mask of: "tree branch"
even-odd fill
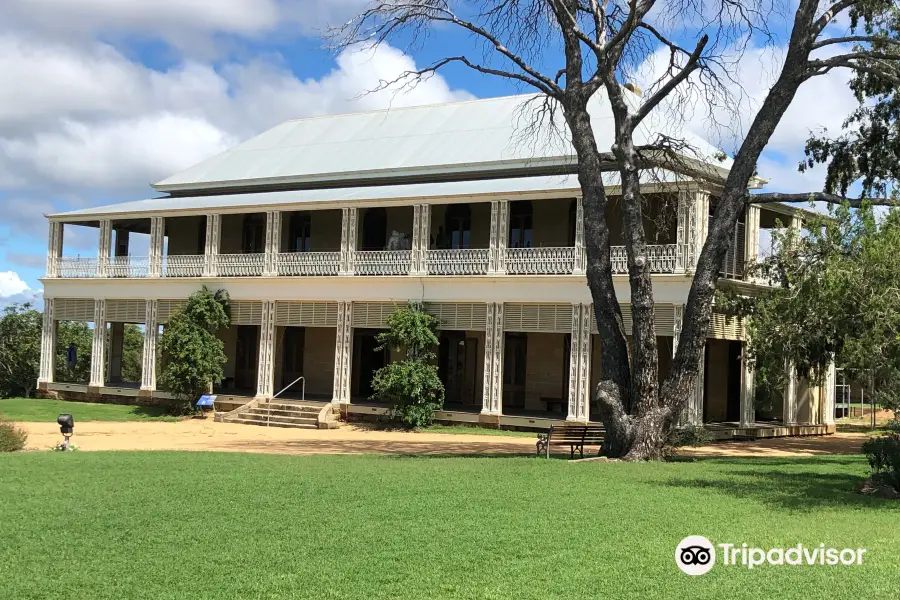
[[[632,118],[632,122],[635,126],[642,121],[647,115],[681,83],[694,71],[700,66],[700,61],[702,53],[708,42],[709,37],[705,34],[699,41],[694,51],[683,68],[663,85],[645,102],[640,107]]]

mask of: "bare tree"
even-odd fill
[[[896,0],[801,0],[791,14],[787,0],[607,0],[381,0],[332,33],[339,48],[357,44],[419,45],[444,27],[466,32],[477,42],[472,52],[450,55],[385,85],[420,80],[449,65],[459,64],[483,74],[508,79],[540,91],[551,109],[560,108],[578,161],[577,173],[583,196],[588,281],[602,344],[603,379],[596,390],[596,401],[607,432],[603,453],[628,459],[659,459],[667,437],[694,387],[709,326],[719,272],[738,218],[748,202],[768,202],[797,199],[747,193],[760,156],[803,82],[840,68],[873,74],[893,82],[900,81],[900,53],[896,32]],[[733,81],[738,64],[731,58],[755,38],[770,42],[775,38],[767,25],[773,14],[782,14],[790,30],[784,63],[736,152],[696,267],[685,309],[677,351],[667,378],[659,383],[653,293],[642,210],[641,172],[650,162],[677,170],[681,155],[668,143],[636,145],[635,134],[639,125],[656,110],[683,111],[685,98],[698,92],[710,109],[727,107],[726,84]],[[633,326],[631,356],[612,276],[609,227],[605,216],[608,201],[602,177],[603,165],[613,160],[621,180],[620,206],[627,258]],[[665,72],[635,104],[622,84],[653,52],[664,52],[669,58]],[[615,136],[611,148],[599,148],[588,110],[589,101],[599,90],[605,94],[614,118]],[[831,25],[838,19],[849,19],[852,25],[848,33],[830,37]]]

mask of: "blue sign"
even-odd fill
[[[214,403],[217,396],[215,395],[202,395],[196,404],[196,406],[206,406],[210,407],[214,406]]]
[[[67,366],[70,370],[74,369],[77,363],[77,349],[75,344],[71,343],[67,349],[66,358],[67,356]]]

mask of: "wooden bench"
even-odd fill
[[[602,425],[566,424],[564,425],[553,425],[547,434],[539,433],[537,443],[537,454],[545,454],[548,459],[550,455],[550,446],[570,446],[570,458],[574,458],[576,447],[580,452],[580,456],[584,458],[584,446],[589,445],[601,446],[604,438],[604,430]]]

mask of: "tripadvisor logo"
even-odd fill
[[[689,536],[681,541],[675,549],[675,561],[681,571],[689,575],[702,575],[710,571],[716,563],[718,557],[721,565],[743,567],[750,569],[763,565],[778,566],[850,566],[863,564],[863,557],[867,550],[863,548],[854,549],[850,548],[839,549],[831,547],[826,547],[824,543],[811,547],[806,546],[801,543],[789,548],[773,548],[767,549],[752,547],[747,544],[720,543],[715,545],[708,539],[702,536]]]

